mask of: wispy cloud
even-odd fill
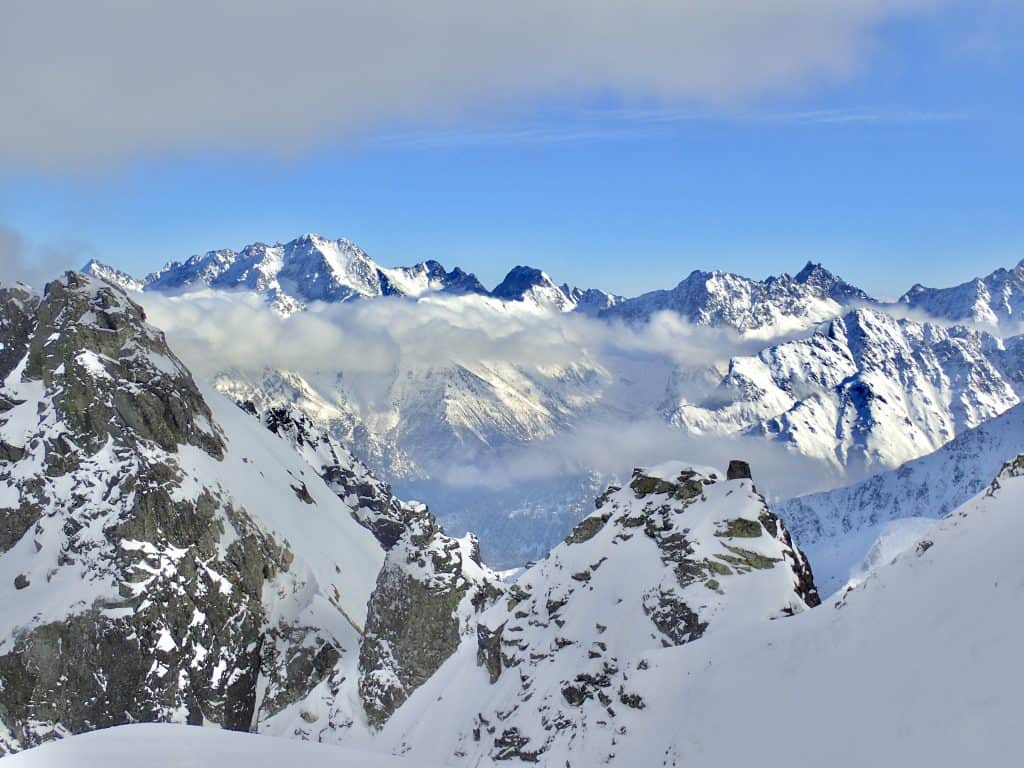
[[[618,141],[669,135],[683,125],[698,123],[755,123],[843,125],[890,125],[957,122],[972,119],[967,113],[859,108],[837,108],[786,112],[717,113],[706,110],[647,109],[595,111],[591,110],[567,115],[562,114],[549,123],[502,126],[461,127],[457,129],[427,128],[378,136],[372,143],[382,146],[417,147],[494,146]]]

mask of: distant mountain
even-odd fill
[[[647,320],[656,312],[670,310],[698,325],[730,327],[742,332],[761,331],[779,333],[810,327],[841,314],[843,308],[855,303],[870,304],[875,302],[868,295],[817,264],[808,263],[794,278],[786,274],[759,281],[730,273],[694,271],[673,289],[655,291],[618,303],[600,313],[602,317],[638,321]]]
[[[668,397],[667,416],[671,423],[689,431],[725,434],[744,432],[778,441],[805,455],[820,458],[846,470],[867,471],[889,468],[931,452],[964,431],[1000,414],[1020,402],[1018,362],[1001,340],[984,332],[897,319],[879,310],[863,308],[833,320],[808,337],[764,348],[758,355],[733,358],[720,382],[704,398],[694,401],[684,395]]]
[[[247,246],[238,253],[231,250],[214,251],[192,257],[184,262],[174,262],[145,279],[145,290],[169,292],[200,286],[225,289],[243,288],[263,293],[280,311],[294,311],[310,301],[340,302],[355,298],[393,295],[416,296],[435,291],[458,293],[487,292],[475,277],[459,269],[448,272],[436,261],[423,262],[412,267],[385,268],[378,265],[363,250],[347,239],[329,240],[310,233],[284,244],[269,245],[258,243]]]
[[[1004,323],[1024,323],[1024,261],[1010,269],[998,269],[985,277],[975,279],[950,288],[935,289],[916,284],[899,299],[899,303],[909,308],[924,312],[934,317],[954,321],[973,322],[997,327]]]
[[[622,297],[596,289],[579,289],[567,285],[557,286],[546,273],[530,267],[516,266],[493,291],[488,291],[476,276],[457,267],[448,272],[438,261],[430,260],[408,267],[382,267],[352,242],[344,238],[330,240],[314,234],[308,234],[284,244],[253,243],[238,251],[224,249],[193,256],[183,262],[172,262],[141,280],[94,259],[85,264],[80,271],[128,290],[176,293],[202,287],[224,290],[249,290],[263,295],[280,314],[288,314],[300,310],[311,301],[337,302],[384,296],[420,297],[433,293],[482,295],[560,312],[578,310],[592,316],[622,301]]]
[[[506,301],[515,301],[535,304],[540,307],[561,312],[571,311],[575,305],[575,300],[554,283],[552,279],[543,271],[528,266],[515,266],[491,293],[493,297]]]
[[[125,272],[114,268],[100,262],[95,259],[91,259],[80,269],[82,273],[120,287],[129,292],[141,292],[145,286],[145,282],[137,279]]]
[[[561,290],[574,304],[574,310],[586,315],[597,316],[603,311],[615,306],[626,300],[624,297],[597,289],[582,289],[563,283]]]

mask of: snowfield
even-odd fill
[[[4,759],[4,768],[163,768],[284,768],[288,766],[307,768],[432,768],[427,764],[413,760],[299,741],[205,728],[165,724],[142,724],[112,728],[75,736],[28,750]]]

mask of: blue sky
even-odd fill
[[[10,161],[0,177],[0,222],[36,246],[57,246],[78,260],[93,256],[138,274],[207,249],[289,239],[306,231],[352,238],[384,265],[405,264],[431,258],[475,272],[493,286],[514,263],[543,267],[557,280],[630,294],[673,285],[693,269],[721,268],[758,277],[798,269],[808,260],[820,261],[877,295],[896,296],[917,280],[935,286],[954,283],[1024,259],[1024,105],[1024,25],[1014,3],[957,3],[883,19],[875,25],[850,74],[716,104],[700,98],[653,99],[610,88],[545,92],[459,110],[456,116],[378,120],[344,136],[325,129],[311,146],[283,152],[260,147],[237,150],[195,142],[168,150],[141,151],[92,166],[20,167]]]

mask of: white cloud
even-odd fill
[[[197,375],[209,378],[228,369],[255,378],[267,368],[291,370],[314,382],[335,382],[341,373],[350,402],[364,417],[391,408],[394,388],[409,372],[444,371],[454,366],[509,371],[509,367],[535,372],[527,385],[562,391],[559,379],[536,374],[545,367],[577,363],[599,374],[599,381],[581,391],[598,393],[598,401],[571,416],[571,428],[560,427],[552,437],[521,444],[500,443],[447,454],[438,481],[453,488],[509,489],[521,483],[545,482],[591,470],[606,476],[625,476],[631,468],[676,459],[723,468],[731,458],[745,458],[758,467],[759,483],[771,494],[784,495],[830,487],[840,479],[824,463],[792,454],[778,443],[737,436],[692,436],[668,425],[657,414],[673,370],[691,371],[689,398],[697,399],[719,379],[700,372],[726,363],[731,356],[755,353],[770,341],[745,338],[729,331],[692,325],[671,312],[659,313],[643,326],[608,323],[576,314],[539,314],[481,297],[443,297],[415,302],[394,298],[316,306],[282,319],[253,294],[198,291],[175,297],[145,294],[145,303],[150,320],[166,331],[173,348]],[[509,387],[524,384],[513,372],[505,377]],[[676,394],[687,377],[675,377]]]
[[[384,121],[450,120],[482,108],[507,108],[556,96],[612,93],[629,98],[736,105],[762,94],[845,77],[857,68],[869,51],[874,27],[896,15],[928,8],[941,0],[688,0],[583,0],[498,2],[475,0],[402,1],[254,0],[92,0],[15,0],[5,5],[0,34],[0,99],[5,111],[0,126],[0,161],[9,167],[65,169],[97,166],[147,153],[226,148],[295,152],[320,142],[367,135]]]

